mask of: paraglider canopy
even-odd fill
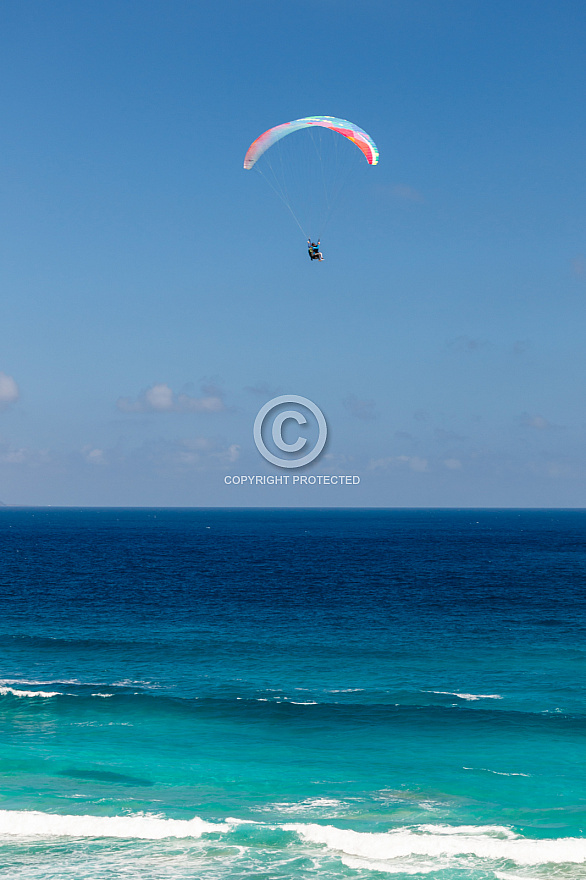
[[[327,128],[340,134],[352,141],[364,154],[370,165],[377,165],[379,154],[376,145],[370,136],[356,125],[346,120],[334,117],[324,116],[311,116],[285,123],[274,127],[261,134],[250,146],[246,154],[244,162],[244,169],[250,170],[265,151],[282,138],[295,131],[313,126]]]
[[[312,234],[312,241],[321,238],[335,208],[339,206],[341,193],[356,180],[367,167],[378,164],[379,153],[376,144],[366,132],[350,121],[332,116],[311,116],[276,125],[257,137],[249,147],[244,160],[244,170],[257,170],[288,210],[306,239]],[[287,136],[295,132],[300,132],[291,139]]]

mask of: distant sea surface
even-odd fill
[[[586,877],[586,511],[0,509],[0,522],[0,875],[15,880],[133,878],[144,880],[233,878],[399,880],[582,880]]]

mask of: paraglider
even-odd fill
[[[257,169],[290,212],[306,238],[311,261],[323,261],[319,241],[306,236],[305,226],[322,231],[332,212],[344,185],[357,170],[357,155],[353,148],[348,150],[340,144],[350,142],[358,148],[370,166],[378,164],[379,154],[376,144],[366,132],[353,123],[340,118],[327,116],[311,116],[280,124],[266,131],[254,140],[247,150],[244,161],[244,170]],[[308,135],[288,141],[289,134],[306,130]],[[287,153],[282,142],[287,138]],[[340,143],[339,134],[346,140]]]
[[[323,256],[319,249],[320,245],[320,241],[318,240],[317,244],[316,244],[308,239],[308,251],[310,260],[316,260],[321,261],[323,260]]]

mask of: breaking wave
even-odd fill
[[[206,833],[228,832],[232,826],[224,823],[209,823],[197,817],[190,820],[176,820],[150,815],[135,815],[110,817],[85,815],[60,815],[35,811],[0,811],[0,834],[8,835],[53,837],[57,836],[72,837],[102,838],[106,837],[131,839],[160,840],[166,838],[197,838]]]
[[[575,863],[586,863],[586,839],[580,838],[545,839],[530,839],[517,835],[508,828],[496,826],[479,827],[421,826],[417,828],[404,828],[384,833],[367,833],[314,824],[290,824],[282,827],[295,831],[305,841],[324,845],[329,849],[351,856],[361,857],[381,863],[386,861],[414,857],[466,857],[473,856],[494,861],[510,860],[518,865],[533,865]]]

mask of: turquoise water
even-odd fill
[[[0,510],[1,573],[0,578],[0,838],[2,871],[14,878],[310,878],[437,878],[443,880],[526,880],[586,877],[585,681],[586,632],[586,513],[581,511],[428,511],[14,510]]]

